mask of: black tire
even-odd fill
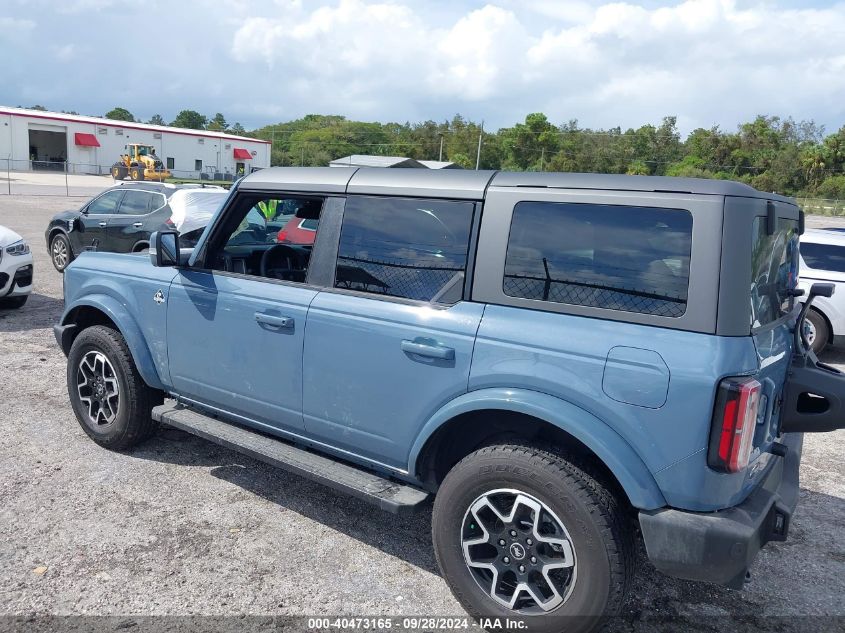
[[[822,352],[829,342],[830,338],[830,328],[824,316],[818,311],[811,307],[806,316],[806,320],[812,325],[815,331],[815,337],[811,345],[813,353],[818,354]]]
[[[0,299],[0,308],[7,309],[19,309],[23,307],[26,303],[28,299],[29,295],[23,295],[21,296],[11,297],[7,297]]]
[[[128,174],[128,170],[125,165],[119,164],[114,164],[111,169],[111,174],[115,180],[125,180]]]
[[[130,174],[132,181],[142,181],[145,179],[144,172],[144,168],[139,166],[131,167]]]
[[[509,444],[485,447],[467,456],[449,472],[439,490],[434,504],[432,532],[436,557],[442,573],[455,597],[473,617],[519,618],[522,614],[496,602],[473,574],[465,561],[461,541],[468,526],[477,529],[468,513],[472,504],[490,491],[509,489],[529,495],[552,511],[564,526],[574,552],[575,567],[569,572],[570,593],[564,602],[550,612],[525,616],[527,630],[554,633],[561,631],[590,631],[600,625],[603,618],[619,612],[634,573],[633,527],[623,504],[599,481],[560,456],[548,450],[522,445]],[[493,548],[492,559],[503,561],[513,544]],[[517,580],[528,579],[523,573]]]
[[[152,408],[163,402],[163,393],[148,386],[140,376],[130,352],[121,334],[112,328],[99,325],[86,328],[75,339],[68,355],[67,368],[67,384],[69,397],[76,417],[85,432],[99,445],[112,450],[126,450],[147,439],[156,432],[158,425],[151,417]],[[89,418],[91,407],[82,400],[78,386],[80,381],[80,364],[92,353],[100,353],[108,360],[118,387],[118,394],[113,422],[96,423]]]
[[[61,274],[74,259],[74,257],[70,243],[66,235],[59,232],[54,235],[50,243],[50,253],[51,261],[56,269]]]

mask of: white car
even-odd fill
[[[23,306],[32,290],[34,269],[32,255],[28,243],[17,233],[0,225],[0,308],[19,308]]]
[[[833,296],[829,298],[819,297],[815,299],[805,322],[805,335],[817,354],[828,344],[840,345],[845,344],[845,229],[808,229],[800,238],[800,266],[799,287],[805,291],[802,299],[806,299],[812,284],[818,282],[833,282],[836,288]]]

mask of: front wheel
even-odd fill
[[[153,406],[163,403],[163,393],[149,387],[140,375],[125,341],[120,333],[108,327],[97,325],[83,330],[74,341],[68,354],[67,369],[67,385],[69,397],[75,414],[83,430],[98,444],[106,448],[117,450],[125,450],[145,440],[155,432],[157,427],[151,416]]]
[[[501,445],[484,448],[466,457],[449,472],[436,497],[433,516],[433,541],[439,566],[455,597],[473,617],[524,617],[530,631],[591,631],[600,624],[603,617],[618,614],[634,570],[633,531],[622,506],[610,491],[587,473],[550,451],[522,445]]]
[[[64,272],[65,268],[73,261],[73,256],[68,237],[61,233],[56,233],[50,243],[50,254],[52,262],[57,271]]]

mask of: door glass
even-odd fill
[[[121,197],[125,192],[121,190],[115,190],[104,194],[90,203],[87,208],[88,214],[95,215],[112,214],[116,213],[117,207]]]
[[[474,203],[455,201],[365,197],[348,198],[344,213],[335,278],[335,287],[442,304],[454,304],[461,299],[474,207]]]
[[[151,199],[151,193],[137,190],[127,190],[120,204],[120,213],[126,215],[142,215],[148,213]]]
[[[312,249],[318,229],[323,200],[318,198],[248,198],[234,208],[233,213],[225,222],[233,228],[218,253],[211,258],[214,269],[301,283],[305,282]],[[299,227],[302,222],[307,222],[307,228]]]

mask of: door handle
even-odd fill
[[[256,321],[260,324],[269,326],[275,328],[292,328],[294,325],[294,319],[291,317],[277,316],[259,312],[255,312],[254,316]]]
[[[107,222],[105,221],[100,221],[99,224],[100,227],[105,227],[107,226]]]
[[[455,351],[453,348],[442,346],[435,344],[430,344],[409,340],[403,340],[401,344],[402,351],[410,354],[444,360],[455,360]]]
[[[136,228],[139,228],[143,226],[143,223],[141,222],[134,222],[132,226]]]

